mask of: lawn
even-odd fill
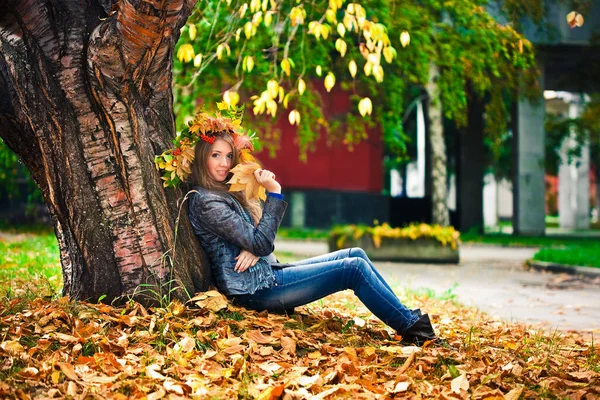
[[[561,248],[543,248],[534,255],[533,259],[539,261],[547,262],[566,265],[581,266],[600,268],[600,242],[593,245],[583,246],[569,246]]]
[[[600,395],[600,350],[594,341],[575,332],[563,333],[497,320],[472,308],[458,304],[451,292],[439,294],[426,290],[414,291],[398,288],[397,293],[406,304],[429,312],[440,335],[447,339],[451,348],[427,345],[422,349],[401,345],[394,334],[370,314],[351,292],[346,291],[297,309],[292,316],[258,313],[234,306],[216,292],[205,293],[187,306],[175,301],[160,308],[146,308],[132,300],[121,307],[72,301],[56,294],[60,285],[57,248],[51,234],[13,233],[0,235],[0,360],[0,398],[127,398],[288,399],[329,398],[382,399],[395,397],[481,399],[595,398]]]

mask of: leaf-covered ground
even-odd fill
[[[215,292],[205,293],[186,306],[175,302],[164,308],[148,309],[132,301],[120,309],[106,305],[72,302],[65,298],[37,297],[41,294],[12,281],[12,288],[0,302],[0,398],[147,399],[171,398],[228,399],[319,399],[340,398],[363,399],[409,398],[484,399],[530,399],[547,398],[594,399],[600,396],[600,350],[590,337],[537,330],[526,326],[501,322],[470,308],[465,308],[452,302],[399,293],[407,303],[429,312],[441,336],[447,339],[452,348],[429,346],[422,348],[401,345],[381,323],[374,319],[349,291],[296,310],[291,316],[260,313],[233,306]]]

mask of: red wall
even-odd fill
[[[261,161],[265,168],[272,170],[284,189],[323,189],[372,192],[378,193],[382,190],[383,182],[383,146],[381,140],[381,128],[377,127],[368,131],[368,139],[354,146],[352,151],[348,150],[347,146],[338,141],[328,144],[325,131],[321,130],[315,151],[308,153],[306,162],[299,161],[299,150],[296,144],[297,136],[296,127],[289,124],[287,115],[289,111],[285,110],[277,120],[275,127],[281,131],[280,147],[275,158],[270,158],[266,151],[256,154],[257,158]],[[324,90],[321,94],[328,119],[344,113],[350,110],[351,104],[347,94],[338,89],[326,94]]]

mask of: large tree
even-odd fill
[[[96,300],[101,297],[109,301],[123,295],[161,296],[177,286],[177,295],[205,287],[208,275],[200,248],[185,218],[178,219],[180,211],[176,201],[182,193],[164,190],[153,165],[154,156],[169,146],[174,136],[174,124],[171,82],[172,53],[182,27],[193,7],[196,0],[154,1],[22,1],[11,0],[0,3],[0,134],[7,146],[19,156],[40,188],[52,218],[59,244],[64,278],[64,293],[74,298]]]
[[[40,188],[54,223],[61,253],[65,293],[73,298],[111,301],[124,295],[156,301],[171,295],[181,298],[205,287],[209,281],[207,263],[190,227],[182,201],[185,193],[165,188],[154,166],[154,157],[170,147],[175,134],[172,86],[172,63],[175,47],[183,26],[193,10],[196,0],[154,1],[150,0],[30,1],[9,0],[0,4],[0,134],[5,144],[19,156]],[[214,51],[208,58],[219,59],[230,50],[229,44],[241,36],[241,23],[247,38],[252,37],[258,25],[269,26],[268,19],[273,17],[277,28],[269,35],[276,41],[286,25],[291,26],[289,43],[306,17],[303,5],[290,6],[277,1],[227,2],[206,0],[196,9],[221,22],[225,32],[217,32]],[[343,0],[335,0],[313,6],[324,18],[308,24],[308,33],[318,40],[329,38],[330,26],[321,22],[326,16],[330,19],[338,12],[346,15],[346,29],[360,34],[361,43],[377,65],[385,48],[391,46],[384,27],[370,21],[361,5],[351,4],[342,11]],[[270,78],[260,101],[253,104],[274,115],[284,87]],[[294,67],[286,49],[286,61],[274,59],[275,67],[271,72],[276,77]],[[190,56],[189,46],[177,50],[182,61]],[[209,49],[214,26],[209,25],[206,45]],[[218,9],[231,5],[233,11],[220,15]],[[368,100],[361,108],[363,114],[371,113]],[[335,76],[325,80],[328,89],[334,85]],[[212,82],[205,79],[203,84],[210,88]],[[247,58],[244,69],[251,69]]]

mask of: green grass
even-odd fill
[[[62,283],[62,274],[60,264],[58,244],[55,235],[48,231],[37,231],[40,233],[23,233],[17,229],[9,234],[5,231],[0,231],[0,284],[2,294],[14,289],[21,288],[23,284],[32,284],[46,290],[58,291]]]
[[[279,227],[277,235],[279,238],[290,239],[327,239],[329,236],[329,230],[320,229],[312,228],[299,228],[283,227]]]
[[[460,238],[462,243],[476,243],[491,244],[512,247],[551,247],[580,246],[585,247],[598,246],[599,239],[596,237],[582,238],[563,236],[515,236],[511,234],[491,233],[483,235],[471,232],[462,233]]]
[[[548,262],[567,265],[584,266],[600,268],[600,245],[596,242],[595,246],[570,246],[563,248],[544,248],[542,249],[534,255],[533,259],[539,261]]]

